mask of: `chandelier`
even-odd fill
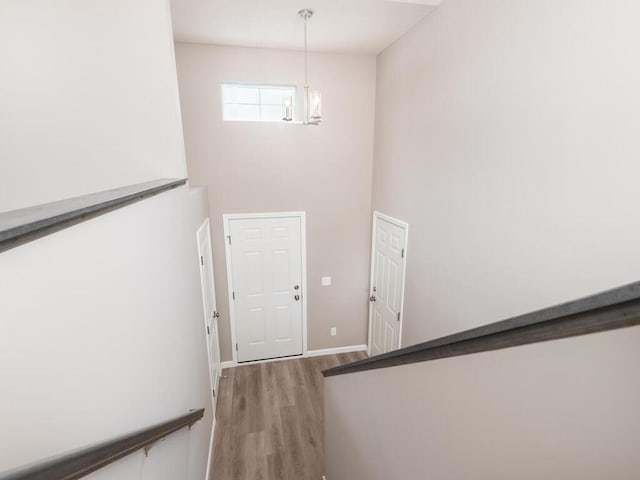
[[[303,124],[308,125],[319,125],[322,120],[322,115],[321,94],[319,90],[310,90],[308,79],[308,55],[307,32],[307,25],[308,21],[313,15],[313,10],[309,9],[302,9],[297,13],[304,21],[304,48],[305,70],[305,83],[303,88],[304,92],[304,109]],[[293,118],[293,99],[290,97],[285,100],[283,121],[291,121]]]

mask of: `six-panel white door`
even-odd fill
[[[403,297],[405,264],[405,248],[407,232],[407,225],[377,214],[374,217],[374,223],[372,261],[372,283],[370,301],[370,355],[377,355],[400,347],[401,314]]]
[[[302,277],[302,237],[300,217],[277,217],[273,218],[250,218],[230,219],[229,224],[232,282],[232,297],[235,321],[237,361],[241,362],[303,354]]]
[[[207,337],[207,347],[212,395],[214,399],[213,404],[214,415],[215,414],[216,400],[218,389],[219,380],[221,373],[221,363],[219,346],[218,327],[218,313],[216,309],[215,286],[213,271],[213,267],[212,250],[209,219],[207,219],[198,230],[197,235],[200,269],[201,284],[205,327]]]

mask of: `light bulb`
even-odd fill
[[[284,98],[283,109],[283,120],[286,121],[291,121],[292,119],[292,110],[293,98],[290,96]]]
[[[320,120],[322,117],[322,109],[321,94],[319,90],[315,90],[311,92],[310,109],[310,115],[312,119],[316,120]]]

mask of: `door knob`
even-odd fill
[[[369,298],[370,303],[371,302],[375,302],[376,300],[376,299],[375,295],[371,295]]]
[[[293,288],[296,290],[299,290],[300,286],[299,288],[299,285],[295,285]]]
[[[220,313],[216,311],[214,313],[214,317],[217,318],[219,318],[220,317]]]
[[[295,300],[298,301],[300,300],[300,295],[297,295],[297,293],[294,297]]]

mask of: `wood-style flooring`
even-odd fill
[[[211,474],[211,480],[321,480],[323,473],[324,451],[324,428],[323,379],[321,371],[331,367],[365,358],[365,351],[319,357],[302,358],[242,366],[224,370],[220,382]]]

